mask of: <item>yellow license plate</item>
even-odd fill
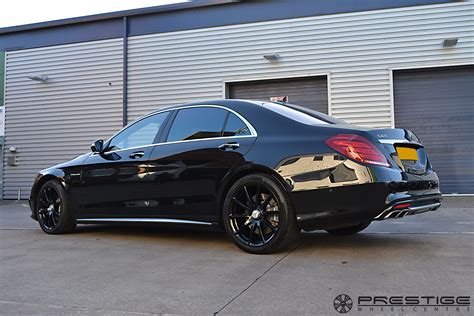
[[[397,147],[396,150],[400,159],[403,160],[410,160],[417,161],[417,159],[418,161],[417,150],[413,148],[403,147]]]

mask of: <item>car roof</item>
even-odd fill
[[[180,108],[188,106],[194,106],[203,105],[201,106],[210,105],[218,105],[230,108],[235,110],[237,106],[244,104],[252,106],[260,106],[265,102],[259,101],[248,100],[232,99],[216,99],[212,100],[198,101],[195,102],[179,104],[165,107],[153,111],[153,113],[167,110],[171,110]]]
[[[246,100],[244,99],[216,99],[214,100],[207,100],[171,106],[154,111],[155,112],[160,112],[160,111],[177,109],[183,107],[189,106],[210,105],[214,105],[226,107],[239,113],[245,116],[245,112],[250,111],[266,111],[270,110],[265,107],[265,103],[271,103],[289,107],[295,110],[302,112],[331,124],[348,124],[343,121],[323,113],[307,108],[297,105],[293,104],[269,101]]]

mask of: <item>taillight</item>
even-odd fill
[[[338,152],[354,160],[362,163],[369,164],[384,166],[390,166],[386,158],[374,144],[364,137],[358,135],[350,134],[338,134],[326,140],[326,144],[333,149]]]

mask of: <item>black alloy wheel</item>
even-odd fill
[[[230,224],[234,233],[243,242],[250,246],[259,246],[268,243],[276,234],[278,230],[279,220],[279,206],[274,195],[260,183],[249,183],[243,185],[232,199],[233,209],[232,214],[229,214]]]
[[[40,226],[44,232],[51,234],[57,234],[69,232],[73,230],[76,224],[68,207],[63,187],[57,181],[51,180],[43,185],[39,191],[36,203],[36,208],[37,216]]]
[[[290,202],[286,192],[279,183],[271,177],[263,174],[245,176],[236,182],[228,192],[224,205],[224,224],[226,231],[237,246],[246,251],[252,253],[270,253],[278,251],[284,248],[297,237],[299,230],[296,224],[296,219]]]

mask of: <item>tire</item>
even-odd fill
[[[239,248],[249,253],[258,254],[266,254],[278,252],[288,248],[298,238],[300,230],[297,225],[295,213],[289,197],[282,185],[271,176],[264,174],[251,174],[243,177],[235,182],[227,193],[223,206],[223,222],[226,233]]]
[[[60,183],[55,180],[49,180],[43,185],[39,191],[36,203],[36,213],[39,224],[43,231],[48,234],[62,234],[72,232],[76,226],[76,222],[68,204],[66,192]]]
[[[334,229],[330,229],[326,230],[327,232],[331,234],[340,236],[353,235],[365,229],[370,225],[371,221],[367,221],[353,226],[345,227]]]

